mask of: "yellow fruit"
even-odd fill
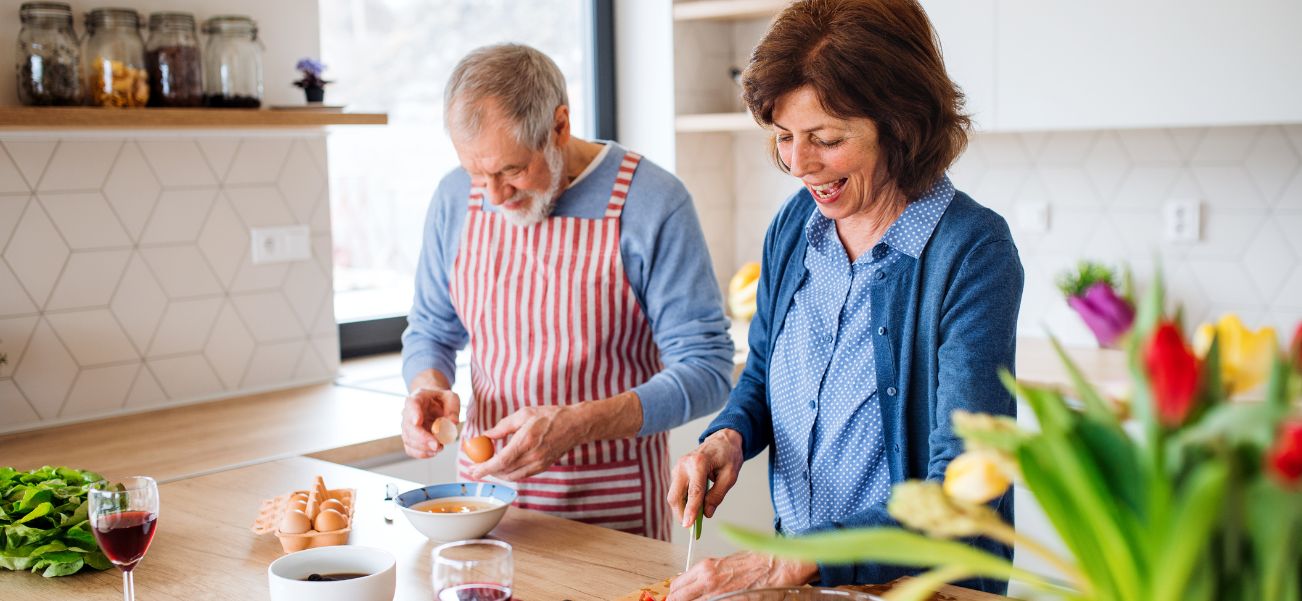
[[[734,318],[741,320],[748,320],[752,318],[756,310],[755,301],[761,265],[757,262],[748,262],[731,278],[729,285],[729,294],[728,303],[730,312]]]

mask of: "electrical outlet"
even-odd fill
[[[251,262],[255,265],[306,260],[311,258],[311,250],[310,231],[308,225],[296,225],[291,226],[260,228],[250,229],[251,247]]]
[[[1200,239],[1201,229],[1201,204],[1198,200],[1190,199],[1173,199],[1166,202],[1163,207],[1163,221],[1164,237],[1166,241],[1180,243],[1196,242]]]
[[[1046,233],[1049,228],[1049,206],[1047,202],[1034,201],[1018,203],[1016,209],[1016,220],[1018,229],[1028,233]]]

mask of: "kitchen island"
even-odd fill
[[[391,524],[384,521],[383,485],[392,482],[405,491],[419,484],[340,465],[401,452],[398,419],[402,396],[340,386],[320,385],[103,419],[0,436],[0,464],[26,470],[49,464],[91,469],[114,479],[143,473],[159,479],[161,500],[158,535],[136,578],[139,599],[267,599],[266,565],[283,554],[275,536],[255,536],[250,530],[262,500],[309,485],[318,473],[334,488],[357,488],[357,504],[350,544],[384,547],[398,558],[397,600],[433,598],[429,554],[435,545],[414,530],[400,514]],[[616,599],[679,573],[686,549],[669,544],[512,507],[491,535],[509,542],[516,548],[516,598],[531,601]],[[26,572],[0,571],[0,599],[121,599],[121,574],[114,570],[50,579]],[[1034,383],[1070,387],[1047,343],[1023,343],[1019,349],[1019,376]],[[1120,353],[1073,349],[1072,353],[1093,381],[1121,384],[1124,364]],[[997,599],[988,595],[950,587],[938,599],[960,601]]]

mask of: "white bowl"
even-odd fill
[[[435,542],[448,542],[481,538],[498,524],[509,506],[516,500],[516,490],[501,484],[474,482],[431,485],[402,493],[397,498],[397,504],[413,527]],[[412,508],[427,501],[461,499],[489,503],[491,508],[464,513],[433,513]]]
[[[271,601],[392,601],[396,588],[396,559],[387,551],[376,548],[344,545],[308,549],[284,555],[267,567]],[[363,573],[369,575],[353,579],[336,581],[304,581],[310,574],[334,574],[338,573]]]

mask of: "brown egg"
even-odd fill
[[[306,532],[312,528],[312,522],[302,510],[291,509],[282,516],[279,527],[280,532],[287,534],[300,534]]]
[[[457,437],[458,431],[457,425],[450,419],[446,417],[439,417],[432,422],[431,432],[435,438],[441,444],[446,446],[455,441]]]
[[[321,503],[318,510],[323,511],[331,509],[341,514],[346,515],[346,508],[340,500],[332,498],[326,500]]]
[[[494,454],[494,448],[491,440],[484,436],[477,436],[463,441],[462,448],[465,453],[470,460],[476,463],[481,463],[491,458]]]
[[[348,526],[348,521],[346,517],[339,512],[333,509],[322,509],[318,514],[315,521],[315,527],[317,531],[324,532],[339,530]]]

